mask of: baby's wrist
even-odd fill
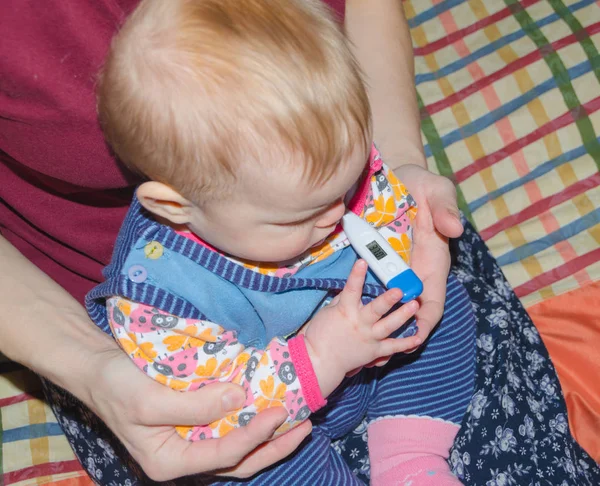
[[[341,364],[334,353],[330,350],[324,349],[321,343],[314,343],[305,335],[305,345],[323,396],[326,397],[334,391],[343,379],[347,370]]]
[[[288,350],[296,372],[305,402],[311,413],[315,412],[327,404],[327,402],[323,393],[319,382],[307,348],[304,336],[300,334],[288,341]]]

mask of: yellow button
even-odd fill
[[[158,259],[162,256],[164,252],[164,248],[159,242],[155,241],[151,241],[145,246],[144,251],[146,258],[153,259]]]

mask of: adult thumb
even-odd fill
[[[146,404],[139,420],[145,425],[202,425],[211,423],[241,408],[245,401],[245,392],[239,385],[220,383],[214,383],[197,390],[183,393],[169,388],[156,382],[156,387],[149,387],[151,396],[141,398]]]
[[[450,238],[458,238],[462,233],[464,228],[460,220],[460,214],[458,209],[456,191],[455,187],[447,178],[432,195],[428,201],[434,226],[436,230],[444,236]]]

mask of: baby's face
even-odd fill
[[[281,168],[241,175],[236,197],[193,209],[189,229],[205,241],[225,253],[241,259],[259,262],[285,262],[294,259],[321,242],[334,231],[345,211],[344,198],[361,176],[369,157],[362,149],[358,149],[324,184],[311,186],[303,180],[302,172],[285,164]]]

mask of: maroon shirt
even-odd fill
[[[27,257],[79,300],[102,279],[101,270],[109,262],[115,239],[131,199],[136,180],[111,155],[98,125],[95,106],[95,80],[114,33],[140,0],[1,0],[0,5],[0,140],[0,233]],[[336,10],[339,18],[343,20],[345,0],[323,0]]]

